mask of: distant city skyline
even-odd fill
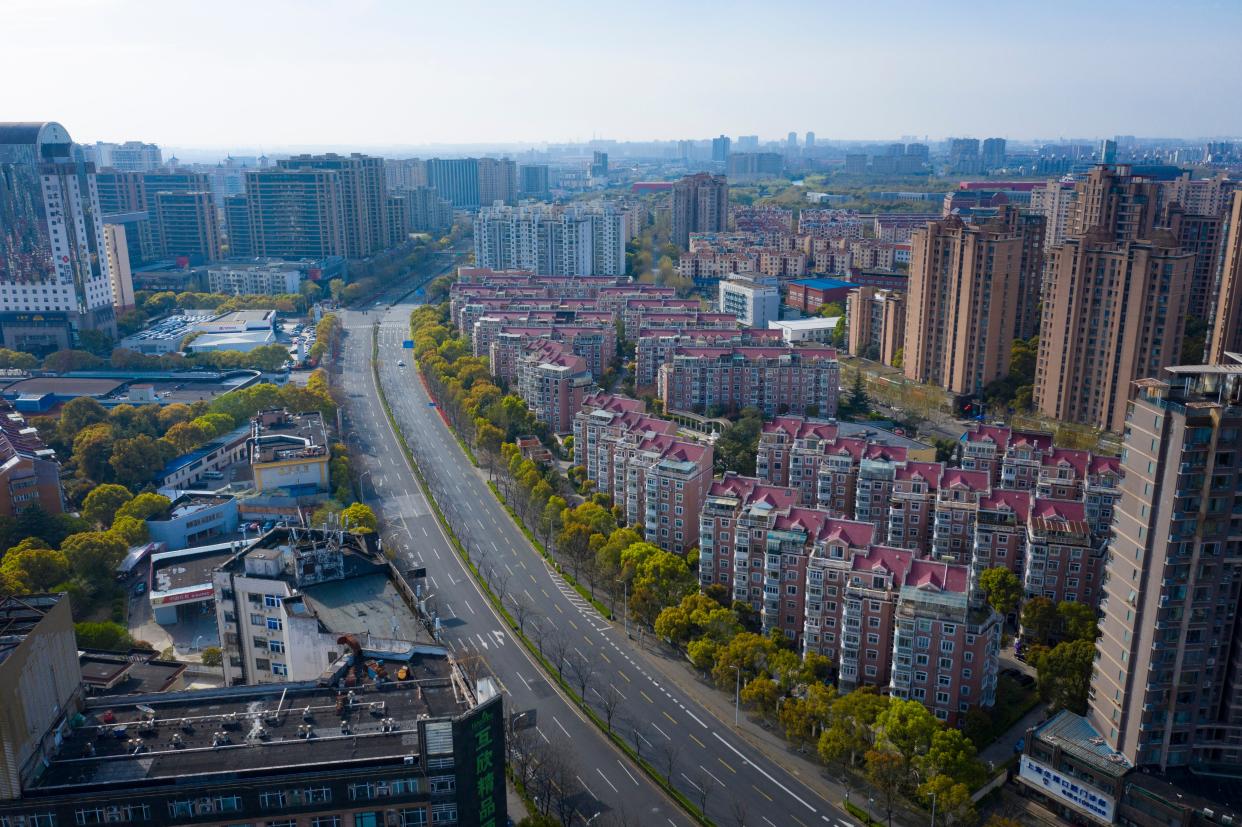
[[[79,142],[138,139],[172,147],[205,148],[413,147],[582,142],[596,136],[625,142],[754,134],[779,140],[790,130],[816,132],[820,141],[893,139],[901,135],[1004,137],[1016,140],[1062,135],[1102,137],[1116,134],[1192,138],[1242,135],[1242,55],[1235,43],[1242,5],[1212,0],[1073,3],[1053,0],[1033,15],[1023,5],[928,4],[899,0],[870,4],[776,2],[762,6],[684,2],[673,10],[646,0],[589,15],[545,0],[509,5],[470,3],[417,6],[386,0],[245,3],[149,6],[134,0],[9,0],[0,11],[7,46],[0,54],[0,77],[18,80],[5,85],[4,119],[60,121]],[[1193,74],[1174,70],[1192,59]]]

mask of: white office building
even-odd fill
[[[753,278],[734,274],[719,282],[718,308],[721,313],[730,313],[736,316],[740,326],[748,328],[767,328],[770,322],[779,319],[780,295],[776,278]]]

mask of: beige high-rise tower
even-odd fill
[[[1161,368],[1179,361],[1195,253],[1183,251],[1172,232],[1155,227],[1156,185],[1129,175],[1128,167],[1095,167],[1086,181],[1079,182],[1065,241],[1049,250],[1043,289],[1043,311],[1033,398],[1040,412],[1052,418],[1121,431],[1134,381],[1156,375]]]
[[[672,242],[684,250],[688,247],[689,234],[695,232],[722,232],[728,229],[728,186],[725,176],[698,173],[681,179],[674,184],[672,196]]]
[[[1242,558],[1235,511],[1242,503],[1238,434],[1242,424],[1242,365],[1173,367],[1163,379],[1142,379],[1128,422],[1121,495],[1115,511],[1101,607],[1102,616],[1089,697],[1088,721],[1109,746],[1136,766],[1164,769],[1196,765],[1210,774],[1236,771],[1242,756],[1242,648],[1237,646]]]
[[[1022,238],[999,222],[969,226],[956,216],[948,216],[914,232],[911,241],[910,289],[907,298],[903,361],[905,376],[913,380],[937,384],[956,394],[976,394],[989,383],[1008,374],[1011,346],[1019,299]]]
[[[1229,215],[1223,262],[1219,277],[1219,285],[1207,361],[1212,364],[1225,363],[1225,352],[1242,352],[1242,191],[1233,193],[1232,208]]]

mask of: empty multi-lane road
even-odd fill
[[[578,687],[601,716],[611,711],[614,727],[719,825],[850,825],[850,821],[815,790],[761,754],[676,687],[661,681],[638,646],[565,583],[530,545],[462,451],[419,382],[411,352],[402,349],[414,303],[345,312],[344,387],[347,395],[346,438],[359,464],[364,497],[381,515],[386,543],[396,547],[404,563],[427,566],[427,588],[442,619],[442,640],[461,657],[481,660],[503,686],[509,711],[536,710],[539,737],[571,753],[582,789],[577,809],[583,823],[599,812],[598,823],[687,825],[691,820],[551,684],[491,608],[447,542],[396,442],[380,403],[371,370],[373,328],[378,323],[379,375],[395,419],[455,533],[472,551],[476,563],[492,572],[493,587],[526,607],[528,624],[534,617],[552,661],[563,660],[567,682]]]

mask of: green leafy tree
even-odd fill
[[[1085,715],[1095,650],[1093,641],[1075,640],[1063,642],[1039,655],[1036,664],[1040,696],[1049,703],[1051,711],[1066,709],[1080,715]]]
[[[15,547],[8,550],[0,563],[0,577],[7,578],[13,586],[13,592],[45,592],[68,577],[70,571],[69,562],[63,553],[49,548],[43,541],[36,538],[27,538]]]
[[[152,481],[165,465],[177,453],[169,445],[144,434],[128,439],[119,439],[115,441],[109,463],[114,471],[117,481],[128,486],[139,487]]]
[[[114,452],[115,443],[112,426],[104,421],[87,426],[77,431],[72,441],[73,448],[72,458],[79,475],[101,483],[110,480],[114,474],[110,461]]]
[[[132,517],[142,520],[147,520],[167,510],[172,501],[166,496],[149,492],[142,492],[116,510],[116,518],[127,517]]]
[[[976,823],[977,816],[971,796],[971,790],[967,784],[956,781],[948,775],[937,775],[920,785],[919,792],[925,803],[930,806],[934,798],[935,804],[936,820],[946,827]]]
[[[928,752],[918,761],[924,772],[924,777],[942,775],[965,784],[972,789],[982,784],[986,777],[986,767],[977,759],[975,746],[960,729],[942,728],[934,732]]]
[[[353,533],[375,533],[378,529],[378,520],[373,510],[365,504],[355,502],[342,510],[340,516],[343,525],[347,525]]]
[[[1051,600],[1043,597],[1035,597],[1025,602],[1021,614],[1021,621],[1023,637],[1035,643],[1045,644],[1049,641],[1060,623],[1060,617],[1055,606]]]
[[[754,475],[755,459],[759,438],[763,424],[762,413],[755,409],[748,408],[743,410],[739,419],[720,434],[714,447],[715,464],[717,472],[734,471],[743,475]]]
[[[1008,568],[1003,566],[986,569],[979,576],[979,584],[985,595],[990,606],[1003,617],[1007,616],[1015,610],[1022,595],[1022,585],[1017,576]]]
[[[765,675],[761,675],[746,683],[741,690],[741,701],[756,708],[765,718],[770,718],[776,710],[777,704],[781,696],[781,690],[777,683]]]
[[[1086,604],[1070,601],[1064,601],[1057,605],[1057,611],[1065,637],[1070,640],[1083,640],[1093,642],[1099,636],[1098,621],[1098,615],[1095,609]]]
[[[904,766],[908,771],[914,764],[915,759],[927,753],[931,746],[932,740],[941,724],[920,701],[895,699],[878,715],[875,724],[878,740],[900,754]]]
[[[203,665],[217,667],[221,666],[223,661],[221,648],[210,646],[202,649],[201,658]]]
[[[111,580],[117,566],[125,556],[128,547],[123,537],[110,532],[84,532],[67,537],[61,545],[61,550],[75,573],[96,587]]]
[[[123,538],[129,548],[148,542],[150,538],[148,525],[145,521],[132,517],[126,516],[115,519],[110,531]]]
[[[112,651],[124,651],[133,647],[135,641],[122,625],[112,622],[82,622],[75,624],[75,631],[78,647],[86,649],[96,649]]]
[[[0,369],[7,370],[24,370],[29,371],[39,366],[39,360],[34,356],[30,354],[5,348],[0,348]]]
[[[839,405],[838,410],[840,416],[858,419],[865,418],[874,411],[870,397],[867,393],[861,369],[854,370],[854,377],[849,396],[842,400]]]
[[[86,497],[83,502],[82,513],[83,518],[100,528],[111,526],[115,517],[117,510],[134,498],[131,492],[124,486],[108,483],[96,486]]]

